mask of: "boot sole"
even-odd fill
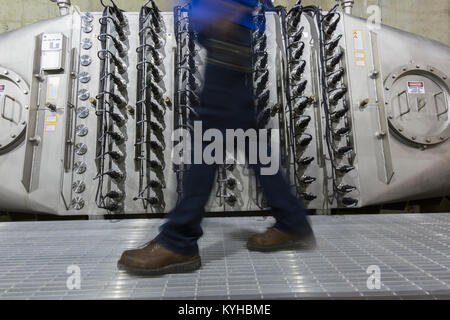
[[[168,265],[160,268],[154,269],[150,269],[131,267],[118,262],[117,266],[119,270],[122,270],[131,273],[139,275],[151,276],[155,276],[167,274],[182,273],[188,273],[197,270],[201,267],[201,258],[191,261],[174,264]]]
[[[293,241],[281,244],[270,246],[255,246],[247,244],[247,249],[251,251],[266,252],[272,252],[288,250],[313,250],[317,247],[316,242],[315,240],[310,240],[306,241],[304,240],[301,240],[297,241]]]

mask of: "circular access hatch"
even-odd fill
[[[1,151],[9,147],[17,141],[23,134],[26,128],[28,116],[28,102],[29,88],[24,79],[12,71],[0,66],[0,151]]]
[[[385,82],[385,92],[389,125],[397,134],[410,142],[421,145],[435,145],[443,142],[449,139],[450,135],[450,128],[449,93],[450,83],[448,77],[438,69],[433,67],[425,67],[418,65],[407,65],[399,68],[389,75]]]

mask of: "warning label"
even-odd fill
[[[411,94],[424,94],[425,92],[424,82],[422,81],[408,81],[408,93]]]
[[[4,95],[6,87],[4,86],[6,85],[0,85],[0,96]]]
[[[47,115],[45,118],[45,132],[56,132],[58,119],[57,115]]]
[[[353,46],[354,57],[355,65],[358,67],[366,67],[366,53],[364,47],[364,38],[363,31],[361,30],[353,30],[352,32]]]

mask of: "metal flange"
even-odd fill
[[[388,120],[390,128],[398,135],[412,143],[418,145],[427,146],[436,145],[447,141],[450,137],[450,105],[449,101],[450,87],[450,80],[448,76],[436,67],[419,64],[407,64],[396,69],[385,79],[384,87]],[[416,90],[413,86],[419,86]]]
[[[29,105],[28,105],[30,89],[25,80],[19,75],[7,68],[0,66],[0,151],[1,151],[9,147],[17,141],[22,135],[26,129],[29,110]]]

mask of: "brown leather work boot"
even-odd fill
[[[118,268],[132,273],[147,275],[160,275],[170,273],[187,273],[199,269],[201,265],[201,260],[199,255],[188,256],[175,253],[165,248],[154,239],[148,243],[145,247],[137,249],[129,250],[124,251],[118,263]]]
[[[312,230],[306,234],[302,235],[292,235],[281,231],[273,227],[269,227],[264,233],[259,234],[255,234],[250,237],[247,243],[247,248],[252,251],[270,252],[275,251],[283,250],[304,249],[313,249],[316,247],[316,243],[314,234]]]

